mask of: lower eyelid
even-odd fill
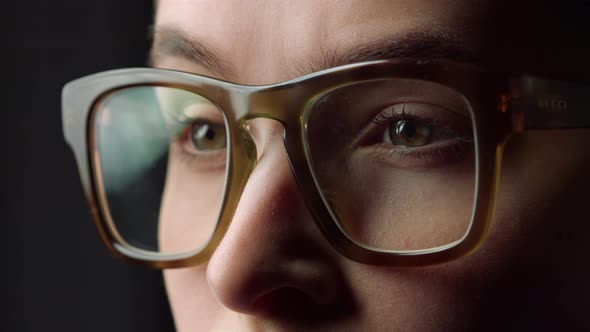
[[[458,138],[437,143],[427,146],[417,148],[393,146],[387,143],[377,144],[359,149],[360,156],[367,162],[383,164],[396,168],[423,169],[439,167],[459,162],[461,158],[467,157],[473,150],[473,140]]]
[[[177,140],[171,144],[170,149],[171,160],[176,160],[185,164],[199,171],[219,171],[225,169],[227,158],[227,149],[224,149],[217,152],[206,153],[192,153],[187,151],[186,142],[184,140]]]

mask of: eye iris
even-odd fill
[[[226,147],[225,131],[223,127],[218,125],[202,122],[193,125],[191,136],[192,142],[194,146],[197,150],[206,151],[221,149]]]
[[[416,147],[423,146],[429,143],[432,135],[432,129],[430,125],[409,120],[402,120],[394,123],[390,130],[390,137],[393,144],[409,147]]]

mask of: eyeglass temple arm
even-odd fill
[[[511,81],[511,106],[513,122],[513,128],[518,132],[527,129],[578,128],[590,128],[590,85],[587,85],[543,79],[531,76],[525,76]]]

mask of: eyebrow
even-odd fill
[[[151,34],[153,41],[149,56],[149,64],[154,67],[162,57],[171,56],[182,58],[199,65],[223,77],[229,77],[234,72],[229,63],[220,58],[212,48],[204,44],[203,42],[176,28],[170,27],[160,27],[153,30]]]
[[[405,33],[401,36],[394,36],[339,50],[321,49],[320,56],[297,59],[290,59],[289,64],[291,73],[295,75],[302,75],[326,69],[349,64],[369,61],[405,58],[422,59],[446,59],[460,62],[475,63],[481,62],[473,51],[455,39],[441,35],[424,32]],[[203,42],[176,28],[167,26],[159,27],[153,31],[153,44],[150,54],[150,64],[155,65],[162,56],[173,56],[183,58],[203,67],[223,77],[228,78],[235,72],[230,63],[221,58],[214,50]]]
[[[440,59],[453,60],[458,62],[475,63],[481,62],[475,54],[475,52],[469,49],[462,44],[451,38],[439,35],[422,32],[406,33],[400,36],[395,36],[384,38],[358,45],[342,50],[322,50],[320,57],[315,59],[308,59],[294,60],[295,66],[300,71],[308,71],[313,72],[339,66],[368,61],[384,60],[408,58],[429,60],[434,59]]]

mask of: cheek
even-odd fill
[[[464,331],[471,315],[467,314],[471,305],[470,293],[471,285],[464,283],[462,267],[455,265],[449,265],[418,269],[387,268],[354,264],[347,264],[347,273],[350,278],[359,302],[359,307],[363,307],[363,316],[368,318],[370,322],[370,330],[387,330],[392,329],[402,331]]]
[[[590,161],[584,142],[590,141],[589,131],[556,130],[526,133],[510,140],[506,148],[499,191],[496,196],[497,201],[492,231],[489,242],[491,246],[511,248],[512,256],[517,252],[529,253],[533,257],[532,250],[553,251],[559,247],[565,239],[557,235],[576,232],[576,221],[584,216],[583,207],[589,202],[585,199],[590,178],[586,167]]]
[[[415,250],[431,248],[449,244],[460,239],[466,232],[471,218],[475,184],[475,175],[473,162],[467,161],[444,167],[423,169],[395,168],[379,162],[367,161],[368,157],[357,158],[353,156],[349,161],[340,162],[344,167],[333,164],[330,168],[329,176],[320,173],[324,192],[341,223],[352,238],[368,246],[389,250]]]
[[[521,322],[525,330],[531,327],[532,322],[551,322],[555,320],[566,322],[580,322],[582,317],[577,314],[581,308],[587,307],[590,290],[586,282],[577,282],[590,279],[590,270],[580,261],[587,261],[587,253],[590,249],[586,236],[590,230],[584,210],[587,203],[587,190],[590,180],[586,170],[590,157],[584,153],[584,143],[590,139],[590,132],[546,131],[525,134],[510,141],[507,147],[497,202],[490,235],[480,250],[472,255],[443,266],[443,274],[461,281],[460,287],[451,287],[459,302],[467,303],[475,321],[488,320]]]
[[[348,213],[355,216],[353,220],[364,220],[363,224],[356,228],[363,240],[367,239],[381,248],[403,250],[432,248],[448,244],[458,240],[464,235],[469,225],[472,211],[475,179],[473,170],[462,167],[440,170],[435,169],[419,171],[395,170],[390,169],[369,171],[363,178],[363,183],[359,183],[355,188],[366,188],[355,198],[356,204],[346,204],[355,207]]]
[[[167,253],[185,253],[195,250],[206,243],[215,227],[221,205],[224,186],[224,171],[198,172],[192,164],[172,155],[169,161],[160,217],[159,239],[161,250]]]
[[[378,324],[375,329],[384,328],[388,322],[402,322],[401,330],[467,330],[484,322],[490,326],[516,320],[526,327],[532,322],[550,320],[554,317],[570,317],[572,322],[581,320],[571,308],[588,303],[589,288],[574,280],[588,280],[590,272],[580,261],[586,261],[590,247],[584,237],[590,230],[584,219],[583,208],[589,182],[586,167],[590,157],[583,154],[583,142],[589,141],[590,134],[579,132],[567,134],[562,131],[529,134],[514,138],[507,147],[502,178],[491,233],[481,249],[469,256],[448,263],[425,268],[409,269],[375,267],[352,263],[343,264],[365,315]]]
[[[175,321],[176,328],[179,331],[211,330],[216,319],[213,319],[219,314],[220,306],[211,292],[206,279],[206,271],[207,265],[203,265],[194,268],[190,268],[164,271],[164,276],[169,300]]]

